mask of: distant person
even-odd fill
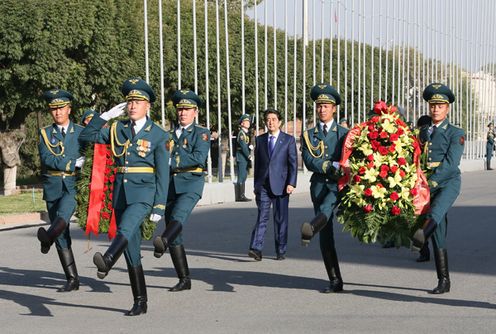
[[[257,221],[252,231],[248,255],[256,261],[261,261],[265,235],[269,219],[271,205],[273,209],[276,260],[284,260],[286,255],[288,235],[288,211],[289,197],[295,189],[297,180],[297,152],[295,138],[281,131],[281,117],[279,111],[270,108],[264,111],[264,119],[268,132],[256,137],[254,179],[254,189],[258,211]]]
[[[491,167],[491,160],[495,146],[494,147],[495,134],[495,130],[493,124],[493,122],[491,122],[487,125],[488,129],[486,147],[486,158],[487,170],[493,170]]]
[[[73,253],[71,246],[72,242],[70,234],[69,224],[76,207],[76,191],[75,187],[79,169],[83,166],[84,159],[82,155],[83,147],[79,137],[84,127],[70,121],[71,106],[73,98],[72,94],[59,88],[46,91],[43,95],[48,104],[48,107],[54,123],[41,129],[39,133],[39,151],[43,174],[43,198],[46,202],[50,223],[48,230],[43,227],[39,228],[37,236],[41,244],[41,253],[46,254],[50,249],[51,245],[55,242],[60,261],[66,277],[67,282],[59,291],[71,291],[79,289],[79,278]]]
[[[459,166],[464,149],[465,133],[462,129],[451,124],[447,117],[450,110],[450,105],[456,98],[448,86],[438,83],[434,83],[427,86],[423,93],[424,100],[428,102],[431,120],[430,124],[425,125],[420,129],[419,138],[424,147],[424,152],[427,156],[426,161],[422,167],[426,174],[430,190],[430,210],[421,229],[417,230],[413,237],[412,248],[420,250],[424,245],[426,240],[432,236],[433,248],[438,281],[438,285],[430,292],[434,294],[442,294],[450,291],[450,282],[446,244],[447,228],[446,218],[448,211],[452,206],[460,193],[461,185],[461,178]]]
[[[313,173],[310,180],[310,193],[315,215],[311,221],[303,224],[301,228],[301,241],[306,246],[314,236],[319,234],[321,255],[329,278],[329,285],[323,289],[321,293],[334,293],[343,291],[343,284],[335,244],[333,229],[333,223],[335,215],[335,210],[339,202],[337,182],[339,178],[340,159],[344,140],[349,130],[339,125],[334,119],[337,107],[341,102],[341,96],[335,88],[328,84],[319,84],[312,88],[310,94],[315,103],[319,119],[319,123],[313,128],[306,130],[302,135],[302,158],[307,169]]]
[[[341,118],[339,122],[339,125],[343,127],[344,128],[348,129],[349,127],[348,120],[345,118]]]
[[[252,157],[251,153],[253,149],[253,145],[251,145],[251,140],[249,131],[251,123],[249,114],[244,114],[239,118],[240,129],[237,136],[236,147],[236,159],[237,181],[235,185],[235,201],[240,202],[252,201],[245,196],[245,183],[252,164]]]

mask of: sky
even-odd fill
[[[267,26],[273,26],[274,20],[277,27],[283,31],[286,26],[289,37],[295,35],[302,36],[303,1],[307,1],[307,28],[309,40],[338,36],[342,38],[352,39],[386,49],[399,45],[410,45],[418,48],[428,57],[438,59],[444,62],[452,62],[474,72],[483,64],[495,63],[496,53],[495,47],[496,41],[495,21],[496,17],[496,1],[491,0],[341,0],[265,0],[256,7],[257,20],[264,25],[266,17]],[[255,18],[255,9],[250,9],[246,13],[250,18]]]

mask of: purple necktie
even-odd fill
[[[269,138],[269,157],[271,157],[274,149],[275,143],[275,137],[271,135]]]

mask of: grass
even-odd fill
[[[30,191],[28,192],[24,192],[18,195],[6,196],[0,196],[0,215],[12,214],[25,213],[33,212],[46,211],[46,207],[45,203],[42,199],[42,191],[36,191],[32,192]]]

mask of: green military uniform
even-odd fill
[[[336,166],[340,159],[343,143],[348,130],[333,121],[329,129],[325,128],[323,123],[304,132],[301,141],[302,158],[307,169],[312,171],[310,191],[316,217],[309,223],[302,224],[302,243],[307,244],[314,235],[320,231],[320,249],[331,284],[330,290],[337,292],[342,290],[342,282],[335,246],[333,231],[333,225],[334,211],[338,203],[338,189],[337,185],[338,173]],[[310,97],[317,103],[339,105],[341,101],[340,95],[332,86],[325,84],[313,86]]]
[[[162,256],[168,246],[169,247],[172,260],[180,282],[170,291],[179,291],[191,288],[191,282],[189,278],[189,271],[182,236],[182,227],[186,222],[193,209],[201,198],[204,187],[204,171],[210,146],[210,133],[207,129],[193,123],[183,127],[179,127],[170,131],[170,139],[168,146],[170,153],[170,179],[165,217],[166,227],[161,236],[157,236],[154,241],[155,250],[154,255],[158,258]],[[181,90],[174,93],[173,102],[177,109],[197,109],[200,99],[193,91]]]
[[[75,186],[77,175],[76,160],[82,156],[82,146],[79,137],[83,127],[70,121],[65,129],[55,123],[39,130],[39,152],[41,160],[43,183],[43,198],[46,202],[51,227],[47,231],[43,227],[38,230],[38,239],[40,240],[42,253],[47,253],[54,241],[68,282],[63,291],[78,290],[79,280],[72,252],[69,222],[75,210],[76,204],[75,197],[76,193]],[[44,93],[44,97],[51,109],[56,110],[70,104],[73,98],[69,92],[57,88]]]
[[[426,240],[432,235],[439,285],[432,291],[434,294],[448,292],[450,288],[446,246],[447,223],[446,219],[447,213],[454,203],[460,192],[461,184],[461,178],[459,166],[464,149],[465,135],[464,130],[451,124],[446,117],[440,124],[427,124],[420,128],[419,138],[424,147],[425,161],[422,167],[426,172],[430,189],[430,210],[427,216],[427,221],[422,231],[417,231],[414,237],[414,245],[422,246],[416,242],[420,239]],[[448,104],[454,102],[455,96],[448,87],[441,84],[435,83],[426,87],[423,94],[424,99],[430,104]]]
[[[236,156],[237,181],[235,187],[235,195],[236,201],[251,201],[245,195],[245,184],[251,164],[251,155],[252,145],[250,144],[251,140],[249,132],[245,129],[241,127],[237,135]],[[247,114],[243,114],[239,120],[239,124],[247,120],[251,122],[251,117]]]
[[[491,121],[488,125],[487,141],[486,146],[486,166],[487,170],[492,170],[491,165],[491,159],[493,154],[494,148],[494,142],[496,134],[495,133],[494,127],[492,122]]]
[[[93,117],[82,133],[81,138],[87,141],[110,144],[117,168],[117,172],[114,184],[112,203],[116,217],[117,229],[116,237],[105,254],[96,253],[93,260],[98,269],[98,278],[104,278],[120,256],[124,252],[135,300],[135,304],[128,315],[134,315],[146,313],[146,289],[141,262],[140,248],[141,244],[141,224],[152,213],[160,216],[164,216],[169,179],[169,153],[166,147],[169,140],[168,133],[148,118],[140,119],[145,123],[137,133],[130,119],[115,121],[110,127],[102,128],[108,121],[101,117]],[[143,101],[154,102],[155,96],[150,86],[141,79],[129,79],[124,82],[121,91],[128,101],[128,106],[133,101]]]

